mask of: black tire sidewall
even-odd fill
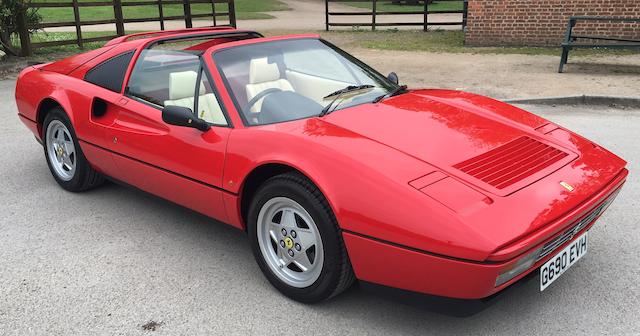
[[[47,114],[43,123],[43,144],[46,161],[51,173],[58,184],[66,190],[71,191],[76,191],[80,190],[85,180],[88,173],[89,165],[81,149],[74,129],[66,113],[61,108],[55,108]],[[76,170],[72,179],[68,181],[63,180],[56,174],[49,157],[47,147],[47,131],[50,123],[55,120],[57,120],[63,123],[70,132],[75,148],[76,158]]]
[[[321,301],[331,296],[340,279],[341,247],[339,239],[339,232],[333,216],[322,202],[318,201],[311,191],[295,181],[276,177],[266,182],[255,195],[251,204],[248,217],[248,232],[251,246],[258,265],[272,285],[285,295],[297,301],[311,303]],[[316,225],[321,236],[324,253],[324,262],[320,277],[311,285],[304,288],[298,288],[290,286],[280,280],[269,267],[263,256],[258,242],[257,231],[257,221],[259,213],[264,204],[274,197],[287,197],[297,202],[310,214]]]

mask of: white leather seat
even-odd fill
[[[165,106],[179,106],[189,108],[193,110],[195,99],[194,94],[198,74],[194,71],[181,72],[171,73],[169,77],[169,99],[164,102]],[[199,88],[198,117],[208,122],[218,125],[228,125],[216,97],[213,93],[206,94],[204,83],[202,81]]]
[[[287,78],[293,86],[297,93],[313,100],[322,105],[326,105],[328,100],[329,101],[335,97],[330,97],[327,101],[324,97],[333,92],[351,85],[357,85],[359,83],[339,81],[315,76],[292,70],[287,69],[285,72]]]
[[[267,58],[252,59],[250,63],[249,80],[249,84],[246,85],[247,98],[248,102],[261,92],[271,88],[276,88],[285,91],[294,91],[293,87],[289,81],[280,77],[280,72],[276,64],[269,64]],[[260,112],[263,99],[261,99],[255,103],[251,109],[252,112]]]

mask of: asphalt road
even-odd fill
[[[145,334],[188,335],[219,334],[277,334],[296,335],[319,334],[414,334],[418,335],[493,334],[521,335],[640,334],[640,325],[639,216],[640,111],[607,108],[530,106],[531,110],[578,131],[626,158],[630,163],[631,177],[621,195],[590,233],[589,253],[542,294],[534,280],[508,294],[487,310],[468,318],[449,317],[386,300],[363,291],[356,286],[343,295],[322,304],[305,305],[290,301],[275,291],[263,277],[254,261],[243,233],[145,193],[111,184],[90,192],[75,194],[64,191],[56,185],[46,166],[41,148],[16,116],[12,81],[1,81],[0,86],[0,164],[1,180],[0,197],[0,335],[82,335]],[[160,322],[155,331],[143,330],[142,326],[151,321]]]

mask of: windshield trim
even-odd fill
[[[317,36],[301,35],[303,36],[271,39],[266,40],[260,39],[248,39],[237,45],[221,45],[208,53],[216,68],[224,85],[228,95],[233,103],[237,113],[245,127],[253,127],[277,124],[299,120],[315,118],[320,116],[316,115],[289,120],[270,123],[258,124],[253,124],[247,120],[237,99],[219,62],[215,59],[215,55],[219,52],[246,46],[267,43],[275,43],[284,41],[299,40],[316,40],[324,44],[338,54],[353,63],[371,76],[381,87],[389,92],[399,85],[392,82],[385,76],[350,54],[329,42]],[[372,102],[361,102],[347,107],[335,108],[332,113],[345,109],[371,103]]]

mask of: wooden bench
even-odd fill
[[[640,18],[599,17],[593,16],[571,16],[568,23],[567,28],[562,46],[562,53],[558,72],[562,74],[564,65],[567,64],[568,60],[569,51],[574,48],[593,48],[597,47],[608,48],[623,48],[640,49],[640,40],[638,40],[603,36],[575,35],[573,33],[573,29],[578,21],[604,21],[620,23],[640,23]],[[577,39],[585,39],[592,40],[589,42],[578,42]]]

